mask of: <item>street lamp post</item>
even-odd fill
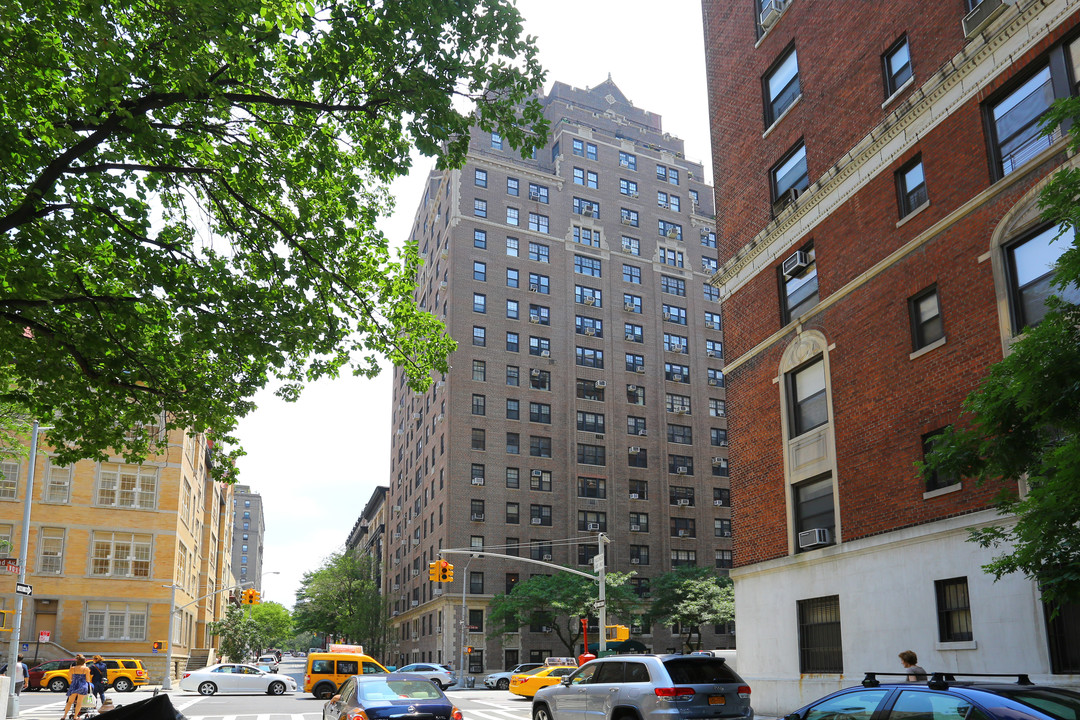
[[[24,584],[26,580],[27,549],[29,540],[29,532],[38,439],[39,431],[51,429],[52,426],[42,426],[35,420],[32,425],[32,431],[29,464],[24,502],[23,519],[18,565],[18,583]],[[19,647],[24,595],[15,594],[15,616],[8,656],[9,677],[14,680]],[[19,698],[14,692],[14,688],[9,685],[9,692],[7,700],[7,717],[19,717]]]

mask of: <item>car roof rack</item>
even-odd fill
[[[1026,673],[956,673],[934,672],[929,674],[928,688],[940,690],[949,688],[949,682],[957,682],[957,678],[1017,678],[1016,684],[1023,686],[1035,685]],[[881,683],[877,680],[877,676],[890,677],[908,677],[911,672],[866,672],[862,683],[862,687],[878,687]]]

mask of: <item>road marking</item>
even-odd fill
[[[463,711],[470,719],[476,717],[482,718],[485,720],[506,720],[505,715],[509,715],[511,711],[498,711],[504,714],[498,715],[494,714],[490,711],[480,711],[468,709]]]

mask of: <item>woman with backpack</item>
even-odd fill
[[[105,701],[105,691],[108,686],[108,682],[107,667],[101,655],[95,655],[92,662],[89,666],[90,668],[93,694],[98,697],[102,705]]]

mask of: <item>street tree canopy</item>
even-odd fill
[[[0,264],[0,370],[14,379],[0,398],[55,426],[46,436],[62,464],[126,446],[129,459],[139,459],[153,441],[152,433],[132,430],[166,416],[169,426],[211,431],[227,442],[238,418],[253,410],[252,395],[273,379],[283,397],[293,400],[306,382],[345,370],[373,376],[380,356],[405,369],[411,388],[424,389],[432,372],[445,372],[453,343],[436,317],[419,309],[413,297],[419,259],[414,245],[396,256],[374,223],[392,207],[386,183],[408,170],[413,146],[448,169],[464,162],[471,125],[496,132],[525,155],[545,143],[547,126],[535,96],[544,77],[512,0],[340,0],[320,6],[286,0],[178,0],[165,4],[134,0],[18,0],[0,5]],[[218,478],[226,478],[232,463],[216,463]]]
[[[377,657],[382,656],[386,648],[388,600],[383,596],[375,579],[378,569],[378,558],[345,550],[328,557],[318,569],[305,573],[296,596],[292,617],[295,630],[327,635],[349,642],[363,645],[367,652]]]
[[[991,367],[985,382],[964,401],[961,420],[938,437],[922,469],[928,474],[935,471],[949,477],[970,478],[979,483],[1006,480],[994,503],[1003,523],[971,533],[973,542],[1000,552],[983,569],[998,578],[1018,572],[1038,583],[1043,599],[1052,604],[1080,603],[1080,452],[1080,304],[1080,168],[1059,169],[1041,192],[1039,203],[1045,218],[1063,230],[1055,242],[1067,245],[1057,264],[1048,313],[1036,326],[1026,328],[1011,346],[1008,356]],[[1071,120],[1071,151],[1080,150],[1080,100],[1073,98],[1057,102],[1043,122],[1047,129]]]
[[[732,581],[726,577],[721,578],[708,568],[700,567],[679,567],[656,578],[651,584],[652,605],[649,614],[650,620],[671,624],[678,624],[682,633],[684,648],[689,651],[700,650],[702,641],[700,626],[724,624],[734,619],[735,611]],[[695,645],[692,637],[696,632],[697,640]]]

